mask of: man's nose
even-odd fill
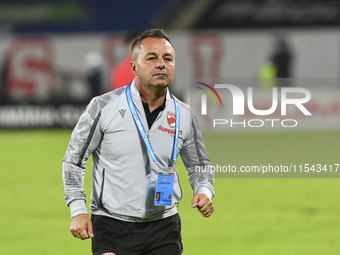
[[[160,59],[157,61],[156,68],[160,69],[164,69],[165,67],[165,63],[163,59]]]

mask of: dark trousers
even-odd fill
[[[183,250],[181,239],[181,224],[179,215],[176,214],[167,218],[155,221],[147,222],[128,222],[119,220],[109,217],[93,215],[91,217],[94,233],[94,237],[92,240],[92,249],[93,255],[100,255],[104,254],[117,255],[181,255]]]

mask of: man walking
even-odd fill
[[[206,151],[196,118],[188,105],[178,100],[170,94],[168,87],[173,82],[175,67],[175,52],[168,36],[159,28],[146,31],[136,38],[132,46],[132,55],[131,68],[136,78],[129,85],[94,98],[87,107],[73,131],[63,162],[63,179],[66,204],[70,207],[72,220],[70,230],[75,237],[82,239],[92,238],[92,251],[94,255],[108,254],[125,255],[168,255],[182,254],[181,231],[180,219],[175,205],[180,201],[182,194],[175,165],[179,153],[189,175],[189,180],[194,192],[192,206],[197,208],[204,217],[209,217],[214,211],[212,200],[214,193],[214,182],[213,173],[197,171],[197,165],[203,168],[212,165],[206,155]],[[83,179],[87,160],[91,153],[93,158],[93,187],[90,206],[92,215],[90,220],[85,204],[86,198],[84,191]]]

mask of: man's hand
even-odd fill
[[[82,239],[82,240],[94,237],[92,225],[92,223],[89,217],[89,215],[85,214],[81,214],[72,218],[70,229],[71,232],[74,237]]]
[[[213,213],[214,209],[213,204],[209,197],[206,194],[200,193],[193,197],[192,202],[192,206],[193,208],[197,207],[197,209],[201,212],[202,216],[207,217],[208,217]]]

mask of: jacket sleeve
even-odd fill
[[[62,161],[63,177],[63,184],[65,193],[64,198],[66,200],[66,204],[70,207],[72,217],[82,214],[88,213],[86,206],[86,197],[84,190],[85,165],[89,157],[96,148],[102,139],[102,135],[99,126],[99,122],[101,115],[100,101],[94,98],[87,107],[83,114],[81,116],[77,124],[72,133],[70,141],[64,157]]]
[[[214,173],[207,170],[212,166],[208,158],[206,150],[200,129],[195,114],[191,110],[190,123],[191,125],[189,137],[184,141],[183,146],[180,153],[182,160],[188,172],[189,178],[190,183],[195,195],[199,193],[204,193],[208,195],[212,200],[214,196]]]

